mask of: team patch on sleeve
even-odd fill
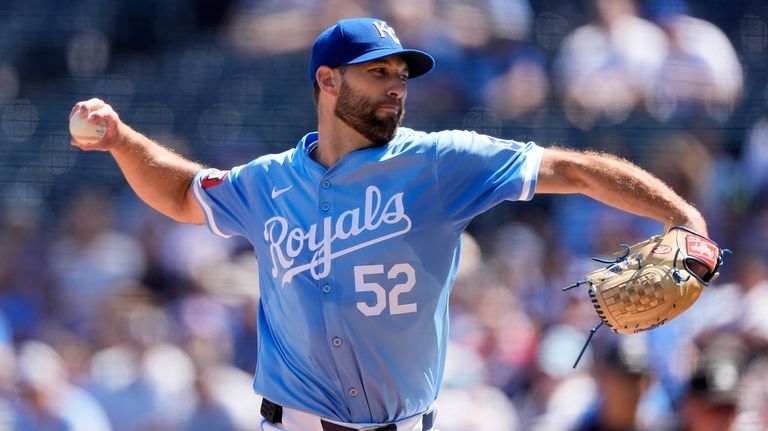
[[[201,185],[203,189],[208,189],[215,186],[221,184],[229,173],[229,171],[215,171],[205,175],[201,180]]]

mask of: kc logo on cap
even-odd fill
[[[427,53],[413,49],[404,49],[393,28],[383,20],[371,18],[355,18],[341,20],[321,33],[313,44],[310,62],[309,77],[311,83],[315,84],[315,76],[319,67],[324,66],[334,68],[342,65],[357,64],[378,59],[392,55],[400,55],[408,66],[410,78],[414,78],[430,71],[434,66],[434,59]]]
[[[382,38],[384,38],[388,36],[392,38],[397,44],[401,45],[400,41],[397,37],[394,29],[385,22],[383,21],[375,21],[371,23],[375,26]]]

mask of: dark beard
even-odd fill
[[[335,109],[335,115],[345,123],[370,141],[376,146],[383,146],[393,139],[397,129],[401,123],[405,112],[402,101],[389,99],[375,103],[361,95],[346,84],[342,84],[339,93]],[[392,104],[398,107],[398,115],[389,115],[382,117],[376,115],[376,111],[381,103]]]

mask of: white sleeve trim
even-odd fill
[[[543,148],[535,146],[532,152],[530,159],[526,164],[523,178],[524,180],[519,200],[524,200],[526,201],[532,199],[534,191],[532,188],[535,183],[535,177],[538,171],[538,168],[540,164],[543,153]]]
[[[225,238],[229,238],[233,236],[223,233],[218,227],[214,218],[212,209],[208,203],[206,202],[201,194],[200,189],[199,180],[196,178],[192,186],[194,195],[203,210],[210,229],[214,234],[220,237]]]

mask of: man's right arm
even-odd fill
[[[199,224],[205,224],[205,219],[202,210],[193,195],[190,185],[195,175],[203,166],[188,160],[151,140],[122,122],[112,107],[98,98],[76,103],[69,116],[79,115],[94,123],[104,121],[106,125],[106,134],[99,142],[92,144],[82,144],[72,139],[72,145],[87,151],[97,150],[110,152],[114,158],[132,189],[146,204],[165,215],[179,222]]]

